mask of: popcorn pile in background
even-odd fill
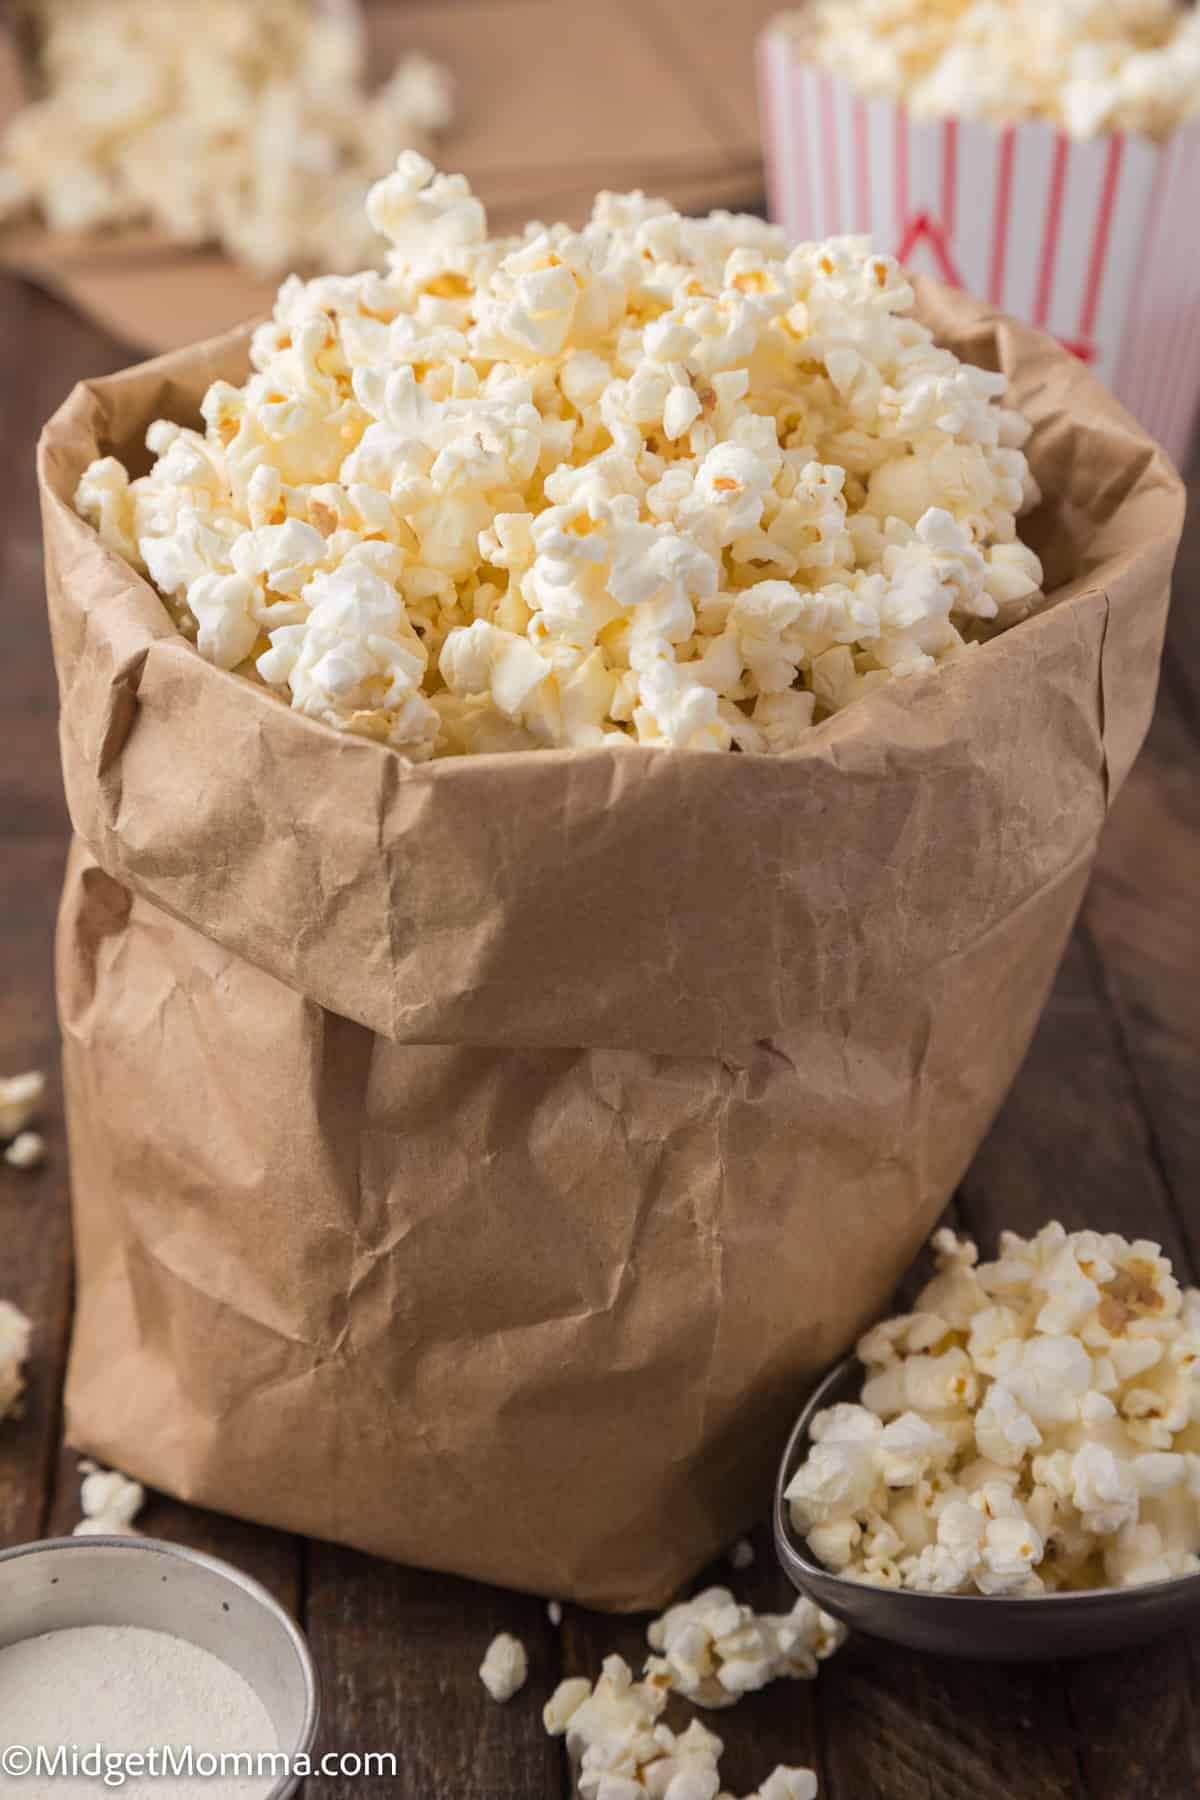
[[[1005,377],[963,364],[910,315],[914,294],[896,264],[855,239],[788,249],[781,232],[749,217],[684,218],[644,195],[601,195],[585,230],[530,225],[523,238],[488,240],[485,212],[466,184],[410,152],[370,194],[369,219],[392,243],[387,273],[284,283],[272,321],[256,332],[247,384],[215,383],[203,403],[203,433],[160,421],[147,434],[155,466],[136,482],[110,457],[85,472],[75,503],[111,548],[148,573],[204,657],[257,678],[306,715],[389,742],[411,757],[614,742],[782,753],[800,743],[810,725],[892,678],[931,670],[1026,615],[1039,597],[1041,565],[1017,537],[1016,516],[1037,497],[1023,451],[1028,426],[1001,403]]]
[[[809,55],[865,91],[899,97],[916,116],[963,116],[1005,123],[1044,116],[1080,139],[1111,129],[1162,137],[1200,110],[1200,11],[1169,0],[812,0],[811,6],[789,18]]]
[[[822,1563],[852,1578],[891,1588],[1012,1595],[1145,1583],[1195,1572],[1200,1559],[1200,1290],[1181,1291],[1157,1244],[1049,1225],[1030,1241],[1005,1232],[997,1261],[979,1264],[975,1246],[943,1230],[934,1239],[939,1270],[908,1313],[873,1327],[857,1345],[867,1373],[860,1404],[835,1404],[812,1421],[813,1448],[787,1490],[792,1522]]]
[[[146,222],[184,243],[218,242],[254,271],[276,275],[292,268],[353,269],[373,258],[377,245],[361,214],[365,192],[407,146],[425,146],[453,111],[449,76],[425,57],[408,57],[379,91],[367,94],[365,37],[353,6],[320,6],[313,0],[37,0],[28,9],[41,47],[39,65],[45,92],[14,119],[0,155],[0,217],[35,207],[53,230],[80,232]]]

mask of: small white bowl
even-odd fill
[[[264,1587],[234,1567],[208,1555],[156,1539],[130,1536],[84,1536],[44,1540],[0,1552],[0,1648],[60,1630],[94,1626],[138,1627],[175,1635],[213,1654],[240,1674],[260,1698],[276,1731],[279,1751],[293,1758],[312,1751],[319,1717],[319,1682],[305,1639],[295,1623]],[[300,1777],[289,1773],[273,1785],[266,1800],[288,1800],[299,1788]]]

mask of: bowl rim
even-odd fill
[[[913,1603],[954,1602],[961,1610],[982,1609],[991,1616],[997,1608],[1023,1608],[1027,1612],[1051,1607],[1060,1612],[1071,1606],[1078,1612],[1109,1607],[1118,1600],[1128,1604],[1153,1596],[1163,1599],[1200,1579],[1200,1571],[1128,1587],[1108,1586],[1031,1595],[987,1595],[980,1593],[937,1593],[906,1589],[882,1589],[856,1580],[819,1564],[808,1550],[807,1540],[793,1528],[785,1492],[801,1460],[800,1451],[809,1439],[810,1424],[817,1413],[842,1396],[842,1390],[856,1380],[860,1390],[866,1372],[853,1351],[832,1366],[812,1390],[792,1428],[778,1467],[773,1508],[773,1534],[777,1556],[792,1585],[807,1593],[809,1582],[833,1585],[851,1596],[875,1595]]]
[[[299,1623],[263,1584],[231,1562],[192,1547],[141,1534],[92,1534],[46,1537],[0,1550],[0,1566],[37,1554],[85,1553],[97,1549],[165,1557],[196,1566],[234,1585],[269,1615],[294,1650],[304,1686],[304,1710],[296,1743],[287,1750],[290,1765],[311,1754],[321,1716],[321,1683],[311,1649]],[[272,1786],[263,1800],[289,1800],[303,1779],[290,1768]]]

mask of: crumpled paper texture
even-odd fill
[[[75,833],[57,947],[80,1295],[66,1400],[71,1442],[178,1496],[392,1557],[616,1610],[658,1604],[762,1512],[775,1462],[807,1384],[880,1309],[967,1165],[1027,1046],[1085,887],[1106,808],[1137,752],[1151,713],[1183,493],[1170,464],[1078,363],[1048,339],[931,286],[920,305],[941,339],[974,361],[1005,368],[1036,427],[1030,458],[1047,497],[1027,530],[1046,562],[1052,603],[1034,619],[935,675],[885,687],[816,729],[803,749],[778,759],[629,749],[480,757],[413,767],[384,746],[335,734],[205,661],[175,633],[153,589],[102,546],[69,506],[79,472],[97,452],[131,454],[158,413],[190,419],[209,379],[245,370],[243,335],[79,387],[46,430],[40,461],[65,784]]]

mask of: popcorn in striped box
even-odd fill
[[[1052,332],[1086,363],[1179,461],[1189,448],[1200,400],[1200,259],[1194,255],[1193,215],[1200,170],[1200,21],[1183,23],[1170,51],[1129,48],[1122,61],[1110,21],[1103,43],[1080,36],[1076,54],[1064,58],[1063,94],[1057,105],[1032,80],[1022,94],[996,78],[985,92],[961,90],[961,113],[933,117],[953,96],[946,68],[978,68],[955,42],[917,71],[883,55],[859,62],[858,86],[850,84],[817,27],[838,1],[816,0],[808,9],[775,20],[760,42],[760,71],[772,214],[797,240],[863,233],[910,269],[968,289],[1006,312]],[[927,12],[945,36],[953,9],[888,0],[894,19],[877,21],[881,37],[905,23],[909,50]],[[1007,0],[1012,22],[992,47],[1021,41],[1023,0]],[[1100,126],[1087,136],[1086,96]],[[991,6],[989,30],[996,32],[1005,9]],[[962,20],[980,11],[964,6]]]

